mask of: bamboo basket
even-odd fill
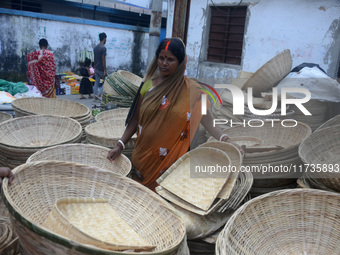
[[[331,126],[340,125],[340,115],[338,115],[330,119],[316,129],[314,132],[316,132],[324,128],[330,127]]]
[[[106,111],[105,111],[98,113],[95,117],[95,119],[97,122],[102,121],[120,119],[126,119],[129,112],[129,108],[116,108],[118,109],[114,109]]]
[[[173,213],[173,209],[163,200],[153,192],[141,185],[129,179],[98,168],[66,162],[50,161],[42,161],[23,164],[13,170],[16,181],[9,186],[6,179],[3,184],[3,188],[5,203],[10,212],[12,224],[17,232],[25,254],[58,254],[97,254],[101,255],[108,254],[176,254],[182,247],[185,240],[185,228],[180,218]],[[111,206],[125,222],[147,241],[156,247],[152,251],[144,252],[127,251],[123,252],[106,250],[74,241],[51,231],[43,225],[58,199],[72,197],[100,198],[106,198]],[[34,185],[31,184],[34,179]]]
[[[85,131],[87,138],[88,143],[99,145],[111,148],[115,147],[119,139],[121,139],[125,129],[125,119],[112,119],[110,120],[97,122],[89,125],[85,128]],[[126,149],[133,148],[136,138],[135,134],[126,145],[125,143]]]
[[[311,167],[306,170],[310,172],[309,176],[316,180],[320,183],[333,190],[340,192],[340,172],[338,171],[340,166],[340,125],[337,125],[323,128],[314,133],[308,138],[304,141],[303,141],[299,147],[299,155],[304,163]]]
[[[3,112],[0,111],[0,123],[4,122],[5,121],[9,120],[13,118],[13,116],[7,113]]]
[[[60,145],[51,147],[38,151],[30,156],[27,160],[27,162],[44,161],[49,160],[53,160],[71,162],[92,166],[98,167],[104,170],[110,171],[116,174],[123,176],[127,176],[131,169],[132,165],[130,160],[123,154],[118,157],[112,162],[111,162],[106,158],[110,149],[105,147],[89,144],[67,144],[65,145]]]
[[[261,97],[261,92],[265,92],[275,86],[291,71],[292,65],[292,60],[291,55],[289,49],[285,49],[267,62],[262,66],[252,75],[249,78],[242,87],[244,91],[249,87],[253,88],[253,95]]]
[[[89,108],[82,104],[73,101],[61,99],[41,98],[35,97],[30,98],[23,98],[17,99],[12,102],[12,106],[16,116],[41,115],[45,114],[48,115],[52,115],[69,117],[77,120],[87,116],[90,112]]]
[[[339,254],[339,249],[340,223],[339,219],[340,211],[340,195],[335,193],[309,189],[289,189],[291,190],[278,191],[272,192],[258,197],[251,200],[239,208],[231,217],[220,234],[216,244],[216,255],[231,254],[239,255],[244,254],[250,255],[265,254]]]
[[[0,124],[0,164],[11,168],[22,164],[26,162],[27,158],[37,151],[44,148],[56,145],[70,143],[76,143],[81,139],[82,131],[81,125],[76,121],[70,118],[66,117],[43,115],[36,115],[32,116],[29,116],[17,118],[4,122]]]

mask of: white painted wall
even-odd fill
[[[231,77],[236,77],[240,70],[254,72],[266,62],[284,49],[290,49],[293,61],[293,67],[305,62],[309,62],[319,64],[330,76],[335,77],[339,62],[340,46],[340,0],[253,0],[243,1],[242,5],[248,5],[248,19],[246,25],[242,65],[238,66],[206,62],[206,53],[209,24],[209,7],[213,3],[209,0],[192,0],[191,5],[187,44],[188,63],[187,67],[189,76],[194,76],[206,82],[229,82]],[[239,1],[214,0],[215,5],[237,5]],[[173,0],[168,0],[168,21],[173,19]],[[167,36],[171,36],[168,31]]]
[[[145,73],[148,47],[148,33],[142,32],[135,32],[128,30],[65,22],[41,19],[12,15],[0,15],[0,29],[1,33],[0,44],[0,54],[3,58],[5,56],[12,57],[17,55],[17,58],[26,58],[27,53],[34,51],[39,49],[38,42],[41,38],[46,38],[50,45],[49,49],[54,53],[57,65],[57,72],[63,72],[69,70],[74,70],[80,67],[78,61],[78,52],[85,50],[91,51],[99,42],[98,34],[104,31],[107,35],[107,65],[108,73],[121,69],[131,71],[133,63],[141,66],[141,73]],[[134,62],[133,53],[139,51],[140,57],[137,64]],[[142,38],[137,45],[133,42],[137,33]]]

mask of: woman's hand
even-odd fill
[[[238,148],[242,155],[243,157],[245,153],[242,147],[236,143],[232,142],[230,138],[227,136],[223,136],[221,139],[222,142],[226,142],[231,144]]]
[[[117,146],[116,147],[112,149],[108,152],[107,158],[111,163],[114,160],[120,155],[122,151],[121,147]]]
[[[5,167],[0,167],[0,178],[6,178],[5,177],[9,178],[9,184],[11,184],[14,178],[14,176],[11,170],[9,169],[11,168]],[[1,182],[1,179],[0,180]]]

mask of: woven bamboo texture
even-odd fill
[[[226,153],[220,150],[212,148],[198,148],[189,152],[188,152],[175,162],[157,181],[158,184],[172,193],[193,205],[203,210],[208,210],[211,206],[230,176],[230,172],[219,172],[214,173],[204,172],[200,170],[197,172],[195,167],[207,167],[219,165],[220,166],[230,166],[230,159]]]
[[[3,112],[0,111],[0,123],[11,119],[13,118],[13,116],[7,113]]]
[[[234,137],[230,138],[231,141],[241,146],[259,146],[264,144],[263,140],[255,137],[247,136],[242,136],[238,137]],[[208,142],[214,142],[218,140],[211,136],[208,140]]]
[[[51,147],[38,151],[30,156],[27,160],[27,162],[42,161],[51,160],[71,162],[92,166],[98,167],[104,170],[110,171],[116,174],[123,176],[127,176],[130,171],[132,166],[131,162],[125,155],[121,155],[115,159],[112,163],[106,158],[110,149],[105,147],[95,145],[87,144],[67,144],[65,145],[60,145]]]
[[[69,117],[75,119],[80,119],[88,115],[90,111],[89,108],[82,104],[73,101],[61,99],[41,98],[34,97],[32,98],[23,98],[17,99],[12,102],[12,106],[16,116],[40,115],[44,114],[49,115],[53,115]]]
[[[340,126],[338,125],[323,128],[318,131],[314,133],[304,141],[303,141],[299,147],[299,155],[304,163],[308,164],[312,167],[305,170],[310,172],[309,176],[331,189],[340,192],[340,171],[339,173],[340,159],[339,155],[340,153]]]
[[[238,177],[240,168],[242,164],[242,156],[239,150],[233,145],[229,143],[219,142],[208,142],[198,146],[201,148],[207,147],[221,150],[227,154],[230,159],[230,166],[234,168],[236,170],[234,171],[230,171],[230,175],[229,178],[219,194],[218,193],[218,198],[225,199],[225,200],[229,198],[232,191],[234,187]]]
[[[220,234],[216,246],[216,254],[254,255],[263,254],[339,254],[340,250],[339,244],[340,232],[340,195],[335,193],[309,189],[289,189],[291,190],[278,191],[272,192],[258,197],[251,200],[239,208],[231,217]]]
[[[29,162],[14,169],[15,180],[10,187],[5,179],[3,186],[4,196],[11,215],[11,219],[26,254],[72,254],[177,254],[178,249],[182,246],[185,235],[185,228],[181,219],[172,212],[173,208],[153,192],[134,181],[97,168],[71,163],[52,161]],[[137,252],[127,251],[123,253],[105,250],[75,242],[52,232],[42,226],[58,199],[69,197],[107,198],[110,205],[139,235],[156,247],[152,252]]]
[[[19,248],[19,240],[17,235],[13,230],[8,217],[5,221],[2,217],[0,220],[0,254],[3,255],[14,255],[18,254]]]
[[[118,119],[124,119],[124,122],[127,117],[129,110],[128,108],[116,108],[118,109],[114,109],[106,111],[101,112],[95,116],[95,120],[98,122],[99,121],[113,120]]]
[[[290,50],[285,49],[267,62],[262,66],[252,75],[249,78],[245,83],[242,88],[245,90],[249,87],[253,88],[253,96],[261,96],[261,92],[265,92],[275,86],[291,71],[292,65],[292,60]]]
[[[151,250],[156,247],[150,244],[128,225],[110,205],[105,197],[101,199],[91,198],[63,198],[58,200],[57,200],[55,205],[42,225],[43,226],[52,231],[71,240],[82,243],[95,246],[103,249],[114,250]]]
[[[226,200],[219,198],[216,199],[211,207],[207,210],[203,210],[189,203],[160,186],[156,187],[156,192],[164,198],[169,201],[173,203],[190,212],[203,216],[208,215],[217,211],[222,213],[228,210],[235,210],[239,206],[246,196],[251,188],[253,181],[253,177],[251,173],[247,172],[240,172],[237,180],[231,194],[230,193],[230,198]],[[225,185],[224,188],[228,189],[228,185]]]
[[[338,115],[330,119],[317,128],[314,132],[316,132],[324,128],[337,125],[340,125],[340,115]]]
[[[71,143],[75,143],[80,140],[82,133],[81,125],[76,121],[70,118],[66,117],[43,115],[34,115],[25,117],[15,118],[6,122],[0,123],[0,163],[11,168],[17,166],[26,162],[27,158],[40,149],[60,144]]]
[[[99,145],[111,148],[115,147],[118,141],[122,136],[125,130],[125,119],[111,119],[111,120],[96,122],[89,125],[85,128],[85,131],[88,143]],[[135,134],[126,145],[127,150],[133,148],[136,138]]]

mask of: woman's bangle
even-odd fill
[[[229,139],[228,135],[224,134],[222,134],[219,139],[219,141],[223,141],[221,140],[225,137],[227,137],[227,139]]]
[[[121,145],[123,151],[125,148],[125,144],[120,140],[118,140],[117,145],[120,146]]]

